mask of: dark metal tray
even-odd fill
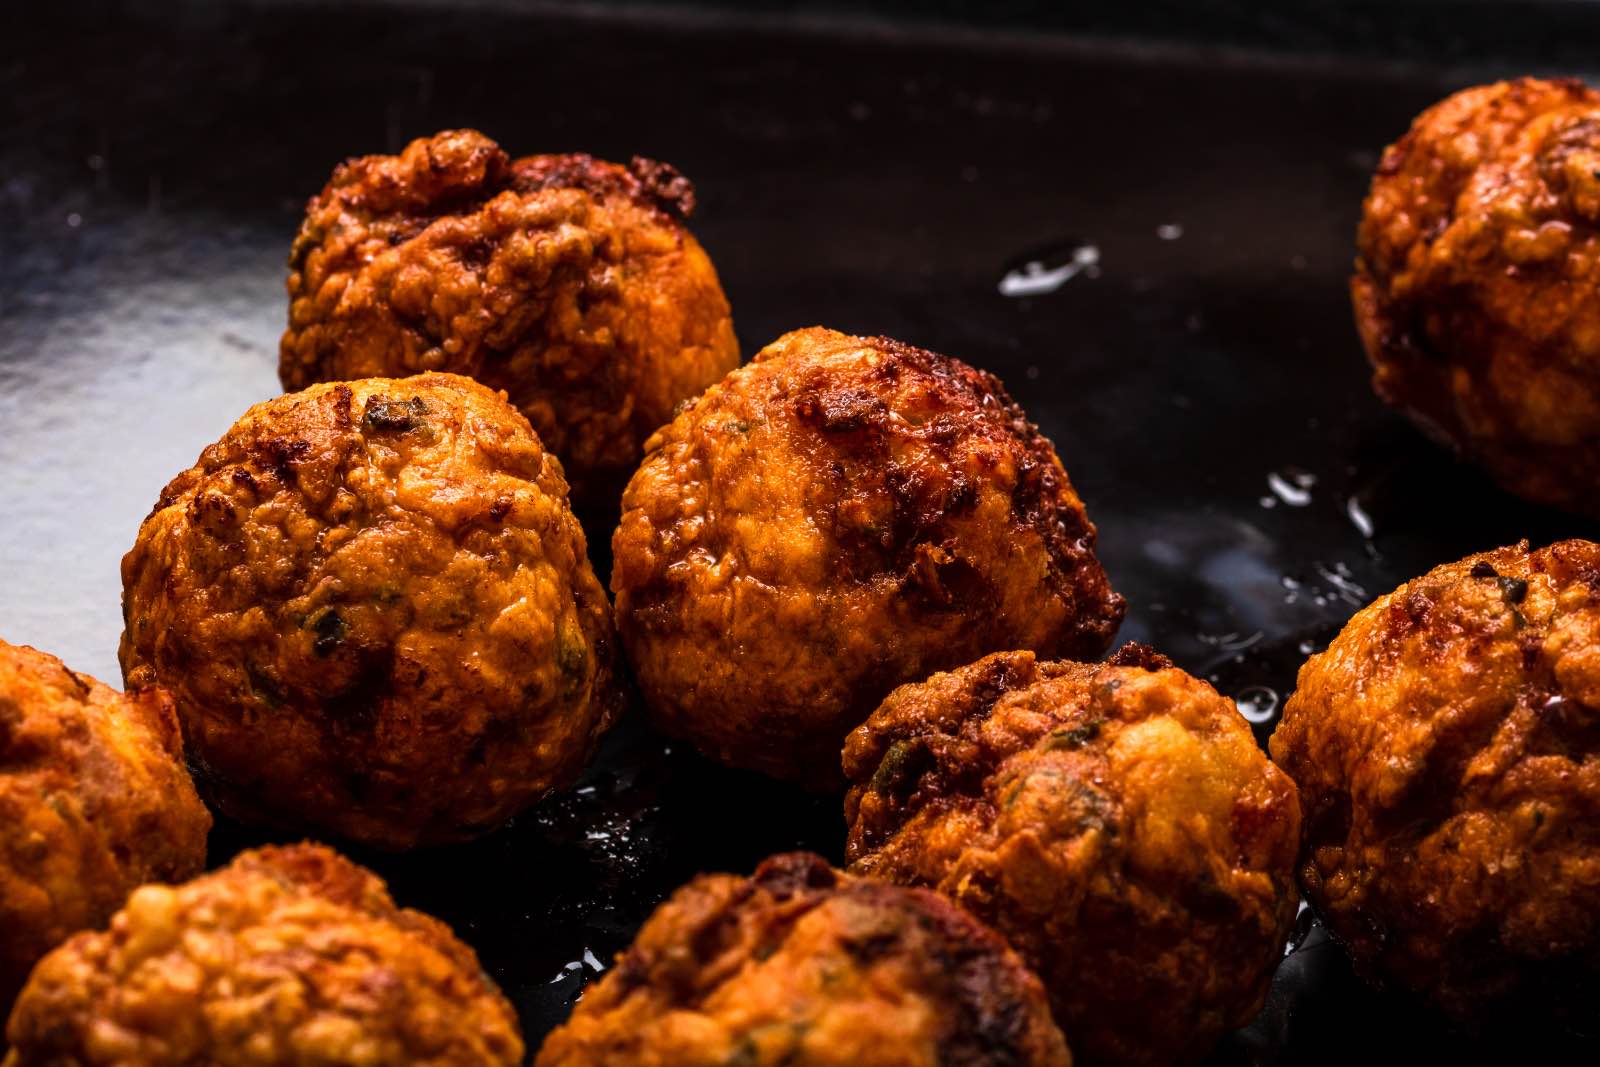
[[[63,3],[10,27],[0,79],[0,631],[115,683],[121,558],[161,486],[251,403],[276,393],[276,340],[285,320],[284,262],[301,206],[339,160],[450,126],[478,126],[516,153],[571,150],[666,158],[698,182],[697,230],[721,270],[747,354],[785,330],[810,323],[898,337],[995,370],[1054,441],[1100,529],[1101,556],[1131,609],[1121,637],[1149,642],[1243,701],[1264,739],[1298,664],[1364,602],[1437,563],[1517,539],[1596,534],[1593,525],[1519,504],[1427,444],[1372,397],[1344,291],[1359,204],[1378,152],[1426,105],[1456,87],[1502,73],[1488,64],[1446,71],[1370,60],[933,29],[763,23],[726,14],[670,18],[636,13],[518,14],[513,6],[188,5],[143,16],[115,6]],[[618,730],[584,784],[477,844],[399,857],[354,853],[389,879],[397,898],[451,922],[516,1001],[533,1048],[666,893],[699,870],[746,871],[767,853],[802,846],[841,858],[841,805],[717,767],[631,723]],[[1219,1048],[1215,1063],[1306,1063],[1479,1056],[1577,1044],[1528,1024],[1487,1044],[1449,1033],[1423,1009],[1366,991],[1306,915],[1262,1018]],[[212,838],[216,862],[259,837],[225,823]],[[596,566],[608,570],[609,527],[589,529]]]

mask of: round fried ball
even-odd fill
[[[1359,611],[1325,652],[1308,660],[1270,743],[1273,756],[1298,783],[1306,810],[1307,844],[1300,877],[1309,898],[1367,978],[1428,996],[1459,1021],[1520,1017],[1525,1010],[1600,1022],[1600,775],[1600,544],[1568,540],[1533,552],[1523,543],[1439,567]]]
[[[220,870],[180,886],[148,885],[136,890],[105,931],[77,935],[42,960],[16,1004],[6,1032],[13,1049],[4,1067],[187,1067],[201,1063],[236,1067],[299,1067],[305,1065],[468,1067],[522,1064],[524,1050],[513,1009],[482,970],[475,955],[441,921],[395,906],[380,878],[323,847],[308,844],[246,852]]]
[[[714,387],[649,442],[649,454],[624,494],[622,521],[613,539],[616,622],[656,724],[721,761],[819,787],[839,785],[839,746],[894,686],[999,649],[1021,647],[1052,655],[1096,656],[1104,651],[1125,610],[1093,552],[1095,532],[1053,449],[992,376],[949,358],[883,338],[861,338],[816,328],[788,333]]]
[[[129,683],[161,682],[173,692],[202,791],[228,814],[246,821],[315,828],[388,849],[459,839],[486,831],[576,776],[620,708],[607,599],[587,560],[585,538],[570,509],[560,465],[504,396],[461,376],[431,374],[321,385],[257,405],[165,488],[123,563],[125,629],[120,657]]]
[[[770,858],[750,878],[705,875],[681,889],[650,918],[611,972],[584,995],[570,1020],[550,1035],[536,1061],[537,1067],[702,1067],[710,1064],[773,1067],[1067,1067],[1072,1061],[1036,978],[994,932],[937,895],[834,872],[819,856],[796,853]]]
[[[149,880],[186,878],[202,870],[211,821],[183,766],[182,743],[171,698],[157,688],[120,694],[92,678],[67,669],[58,659],[29,647],[0,642],[0,1013],[4,1012],[36,961],[71,933],[104,923],[133,888]]]
[[[1245,1023],[1258,1011],[1296,913],[1294,865],[1299,836],[1299,811],[1294,784],[1268,761],[1233,702],[1141,646],[1128,646],[1108,663],[1042,662],[1029,652],[1002,653],[896,691],[849,739],[843,761],[853,785],[847,797],[848,855],[857,873],[938,889],[996,928],[1043,977],[1058,1021],[1081,1058],[1097,1064],[1148,1065],[1193,1062],[1206,1054],[1224,1032]]]
[[[1600,515],[1600,155],[1600,94],[1575,81],[1521,79],[1462,91],[1423,113],[1404,137],[1385,152],[1373,181],[1358,234],[1359,254],[1352,289],[1360,332],[1373,366],[1375,387],[1382,397],[1484,467],[1504,488],[1535,501]]]
[[[739,362],[729,309],[710,259],[683,224],[695,205],[692,185],[671,167],[637,157],[628,168],[582,155],[543,155],[512,161],[497,144],[475,131],[457,130],[414,141],[398,156],[368,156],[347,161],[311,203],[291,254],[289,325],[280,347],[280,376],[286,389],[300,389],[315,382],[440,370],[467,374],[507,392],[580,489],[592,480],[619,484],[639,460],[641,442],[669,419],[677,402],[700,393]]]

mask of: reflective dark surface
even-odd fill
[[[1131,609],[1121,637],[1150,642],[1239,699],[1264,739],[1300,664],[1361,604],[1437,563],[1517,539],[1597,534],[1592,524],[1521,505],[1431,447],[1371,396],[1344,289],[1358,205],[1377,154],[1421,108],[1458,86],[1503,72],[1491,64],[1446,72],[1368,62],[946,33],[783,29],[710,17],[675,23],[431,10],[200,7],[155,23],[104,12],[90,21],[67,3],[11,28],[0,71],[0,605],[0,636],[53,651],[75,667],[115,682],[121,557],[161,486],[252,403],[275,393],[285,258],[301,205],[345,155],[390,150],[441,127],[476,125],[516,153],[572,150],[666,158],[697,181],[701,207],[693,225],[720,268],[747,354],[787,329],[812,323],[898,337],[994,369],[1054,441],[1100,529],[1101,556]],[[805,845],[839,860],[843,834],[838,797],[815,798],[711,765],[629,723],[582,786],[476,845],[396,857],[357,855],[388,877],[399,900],[444,917],[473,945],[519,1007],[533,1047],[657,902],[697,870],[746,870],[769,852]],[[1321,931],[1309,922],[1260,1020],[1217,1052],[1216,1063],[1314,1063],[1537,1053],[1570,1043],[1531,1024],[1480,1042],[1449,1033],[1424,1011],[1363,989]],[[257,837],[226,825],[213,838],[217,861]],[[589,528],[596,564],[604,570],[610,530],[601,516]]]

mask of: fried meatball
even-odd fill
[[[785,335],[714,387],[647,443],[649,454],[624,494],[622,522],[613,539],[617,624],[656,724],[719,760],[822,788],[840,785],[839,749],[844,737],[896,686],[998,649],[1021,647],[1052,655],[1098,656],[1106,648],[1125,610],[1093,552],[1095,532],[1052,447],[992,376],[949,358],[883,338],[860,338],[814,327]]]
[[[1570,540],[1533,552],[1523,543],[1439,567],[1359,611],[1327,650],[1307,661],[1270,744],[1275,759],[1298,783],[1305,806],[1308,838],[1300,876],[1308,897],[1368,979],[1426,995],[1461,1022],[1536,1013],[1600,1020],[1600,703],[1600,544]]]
[[[280,345],[280,377],[288,390],[317,382],[442,370],[470,375],[508,393],[580,488],[595,479],[619,485],[639,460],[641,442],[669,419],[677,402],[698,394],[739,362],[729,309],[710,259],[683,224],[695,205],[692,185],[668,165],[636,157],[628,168],[584,155],[542,155],[512,161],[496,143],[467,129],[413,141],[399,156],[366,156],[342,164],[321,194],[311,200],[291,254],[289,326]]]
[[[133,888],[149,880],[187,878],[203,869],[210,819],[183,766],[182,743],[171,698],[156,688],[121,695],[92,678],[71,671],[52,655],[0,641],[0,1014],[5,1011],[36,961],[71,933],[104,923]]]
[[[1600,113],[1600,95],[1576,81],[1522,79],[1463,91],[1423,113],[1404,137],[1386,151],[1376,173],[1358,234],[1359,256],[1351,288],[1360,332],[1375,371],[1374,386],[1383,398],[1485,468],[1501,486],[1528,499],[1600,516]]]
[[[853,785],[845,801],[853,872],[938,889],[996,928],[1042,976],[1056,1016],[1081,1058],[1096,1064],[1170,1064],[1196,1061],[1228,1030],[1246,1022],[1258,1011],[1296,913],[1294,865],[1299,838],[1299,810],[1294,783],[1268,761],[1233,702],[1145,648],[1129,645],[1107,664],[1041,662],[1028,652],[1002,653],[895,691],[848,740],[843,762]]]
[[[187,1067],[198,1064],[256,1067],[315,1065],[366,1067],[520,1065],[524,1052],[513,1009],[481,969],[476,956],[441,921],[394,904],[380,878],[326,848],[308,844],[243,852],[227,867],[180,886],[148,885],[135,891],[104,932],[82,932],[43,959],[16,1003],[6,1033],[13,1047],[4,1067]]]
[[[1038,980],[996,934],[939,896],[833,871],[819,856],[796,853],[769,858],[749,879],[726,875],[703,876],[681,889],[650,918],[611,972],[582,998],[570,1021],[550,1035],[536,1061],[537,1067],[993,1067],[1069,1067],[1071,1059]]]
[[[318,829],[388,849],[460,839],[486,831],[576,776],[620,708],[608,603],[586,556],[585,536],[570,511],[560,465],[504,396],[461,376],[431,374],[320,385],[257,405],[165,488],[123,563],[125,628],[120,655],[129,683],[161,682],[173,692],[201,791],[226,813],[246,821]]]

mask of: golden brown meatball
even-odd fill
[[[389,849],[464,838],[490,829],[577,775],[620,707],[607,600],[587,560],[584,536],[570,510],[560,465],[504,396],[460,376],[434,374],[321,385],[257,405],[166,487],[123,564],[125,629],[120,657],[129,683],[161,682],[173,691],[202,792],[235,818],[319,829]]]
[[[156,688],[121,695],[92,678],[71,671],[52,655],[0,641],[0,1014],[5,1011],[36,960],[70,934],[105,922],[133,888],[149,880],[185,878],[203,869],[210,820],[183,766],[182,743],[171,698]]]
[[[1082,1060],[1103,1065],[1192,1063],[1259,1010],[1297,909],[1293,867],[1299,839],[1299,811],[1294,784],[1268,761],[1233,702],[1141,646],[1129,645],[1108,664],[1041,662],[1028,652],[1003,653],[899,689],[849,738],[843,761],[853,786],[847,797],[848,851],[855,872],[935,888],[994,926],[1043,977],[1059,1022]]]
[[[641,442],[668,420],[679,400],[696,395],[739,362],[728,306],[709,258],[683,224],[695,205],[691,183],[666,164],[636,158],[628,168],[582,155],[536,156],[513,161],[492,140],[465,129],[414,141],[398,156],[369,156],[346,161],[312,202],[291,254],[289,326],[280,345],[280,375],[287,390],[318,382],[442,370],[470,375],[510,394],[579,489],[592,480],[619,482],[638,462]]]
[[[1352,288],[1359,330],[1375,370],[1374,385],[1384,399],[1480,464],[1505,488],[1532,500],[1600,515],[1600,156],[1600,94],[1575,81],[1522,79],[1462,91],[1423,113],[1404,137],[1385,152],[1375,176],[1358,234],[1359,253]]]
[[[241,853],[229,866],[181,886],[147,885],[135,891],[104,932],[80,933],[42,960],[16,1004],[6,1032],[13,1047],[5,1067],[188,1067],[202,1063],[235,1067],[370,1067],[519,1065],[524,1051],[512,1008],[480,967],[476,957],[444,924],[424,914],[395,907],[380,878],[325,848],[307,844]]]
[[[952,359],[883,338],[858,338],[814,327],[785,335],[709,391],[648,443],[649,455],[627,488],[613,546],[617,625],[657,725],[719,760],[823,788],[840,783],[838,751],[844,737],[895,686],[998,649],[1023,646],[1051,655],[1097,656],[1104,651],[1125,610],[1093,553],[1095,532],[1053,449],[992,376]]]
[[[770,858],[750,878],[705,875],[681,889],[652,916],[603,982],[586,993],[569,1022],[550,1035],[536,1061],[538,1067],[1032,1067],[1069,1067],[1071,1060],[1037,979],[992,931],[936,895],[835,872],[819,857],[798,852]]]
[[[1600,757],[1600,544],[1569,540],[1531,553],[1525,542],[1437,568],[1361,610],[1325,652],[1309,659],[1270,743],[1273,756],[1298,783],[1306,811],[1307,845],[1300,876],[1309,897],[1366,977],[1427,995],[1460,1021],[1479,1021],[1498,1008],[1507,1017],[1525,1010],[1600,1018]]]

